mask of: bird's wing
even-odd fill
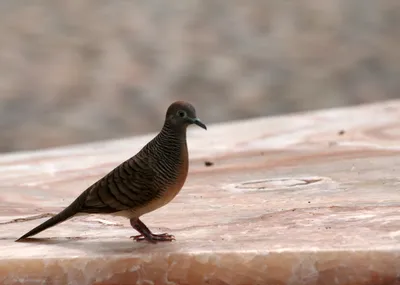
[[[82,204],[79,212],[92,213],[112,213],[130,209],[134,209],[143,206],[152,200],[156,194],[153,190],[152,186],[156,173],[149,163],[148,159],[136,156],[122,163],[101,179],[86,190],[86,196]]]
[[[134,209],[145,205],[158,195],[157,190],[152,187],[156,173],[151,166],[151,158],[146,157],[142,158],[138,157],[134,157],[121,164],[97,182],[92,185],[80,195],[67,207],[62,211],[22,236],[18,241],[39,233],[47,229],[72,217],[78,213],[113,213],[129,209]]]

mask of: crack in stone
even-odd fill
[[[249,181],[241,183],[240,184],[235,186],[235,188],[240,189],[250,189],[259,190],[272,189],[282,187],[290,187],[303,186],[323,181],[325,179],[321,178],[280,178],[276,179],[267,179],[255,181]]]
[[[29,217],[24,218],[20,218],[14,219],[10,221],[2,222],[0,222],[0,225],[4,225],[9,224],[23,222],[35,220],[48,217],[52,217],[56,215],[55,214],[49,213],[45,213],[43,214],[37,215]]]
[[[25,222],[40,219],[45,218],[49,218],[54,216],[57,214],[47,213],[43,213],[45,214],[41,214],[29,217],[23,218],[19,218],[4,222],[0,222],[0,226],[9,224]],[[114,222],[109,222],[105,220],[97,219],[90,219],[89,222],[93,222],[101,224],[107,226],[123,226],[123,224]]]

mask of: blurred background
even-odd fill
[[[0,0],[0,152],[34,149],[131,136],[160,130],[167,106],[174,100],[187,100],[193,103],[203,121],[209,123],[372,102],[400,97],[400,0],[144,0]]]

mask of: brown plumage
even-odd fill
[[[141,234],[133,237],[136,241],[145,240],[155,243],[157,241],[172,241],[174,237],[168,234],[153,234],[139,218],[144,214],[151,212],[167,204],[178,194],[186,179],[188,171],[188,152],[186,140],[186,130],[189,125],[194,124],[206,129],[205,125],[197,118],[195,108],[187,102],[177,101],[170,105],[166,113],[164,125],[159,134],[155,137],[135,155],[118,166],[102,178],[89,187],[61,212],[30,231],[16,241],[21,241],[46,229],[56,225],[78,214],[109,214],[127,217],[133,227]]]

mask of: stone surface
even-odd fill
[[[152,135],[42,151],[4,155],[0,159],[0,284],[361,284],[400,284],[400,193],[400,100],[355,108],[324,110],[311,113],[234,122],[229,124],[210,125],[207,132],[192,128],[188,135],[191,158],[190,173],[184,189],[169,205],[142,218],[154,232],[170,232],[178,239],[173,243],[153,244],[132,242],[128,237],[136,233],[125,219],[97,215],[77,217],[41,233],[28,243],[14,243],[15,239],[67,205],[84,189],[123,160],[134,154]]]
[[[210,123],[235,119],[359,103],[399,97],[400,91],[400,5],[398,0],[365,1],[327,0],[278,1],[274,0],[222,0],[216,1],[186,0],[154,1],[32,0],[28,1],[2,0],[0,4],[0,134],[0,151],[24,150],[122,137],[159,130],[158,117],[173,100],[185,99],[194,103]]]

